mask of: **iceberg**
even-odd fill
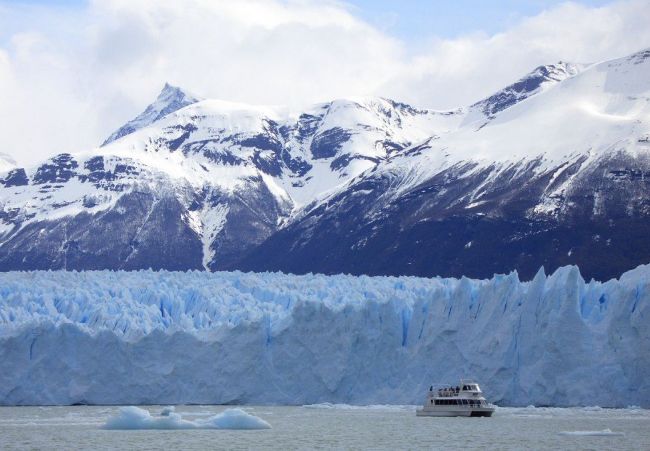
[[[108,419],[102,428],[112,430],[171,429],[270,429],[271,427],[267,422],[238,408],[232,408],[206,419],[186,420],[179,414],[174,412],[174,409],[165,408],[159,417],[152,416],[148,410],[133,406],[121,407],[119,414]]]
[[[521,281],[516,272],[483,280],[439,278],[302,275],[230,272],[0,272],[0,405],[84,404],[279,404],[302,405],[325,403],[367,405],[416,405],[432,382],[456,382],[460,377],[478,378],[488,398],[503,406],[557,406],[650,407],[650,266],[641,266],[607,282],[584,281],[577,267],[568,266],[547,275],[541,269],[531,281]]]

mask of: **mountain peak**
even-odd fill
[[[559,61],[554,64],[543,65],[538,67],[530,73],[523,77],[522,80],[531,79],[539,79],[540,83],[547,81],[562,81],[573,76],[578,74],[582,70],[583,66],[582,65],[563,61]]]
[[[561,61],[556,62],[558,63],[539,66],[514,83],[508,86],[489,97],[471,106],[481,110],[485,116],[492,117],[499,112],[508,108],[519,102],[540,92],[553,85],[576,75],[583,69],[583,65]]]
[[[164,85],[157,98],[157,100],[166,99],[173,97],[180,97],[189,99],[193,99],[195,102],[199,100],[198,97],[191,94],[187,91],[179,87],[166,82]]]
[[[201,100],[197,97],[178,87],[172,85],[166,82],[155,101],[151,104],[139,115],[114,132],[103,142],[102,147],[141,128],[145,127],[162,118],[184,107],[195,103]]]

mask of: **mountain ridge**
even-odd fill
[[[182,90],[166,85],[154,105],[110,136],[101,147],[74,155],[62,154],[35,168],[20,168],[0,176],[0,269],[57,268],[139,268],[280,270],[294,272],[442,275],[487,275],[519,268],[525,277],[540,268],[587,262],[593,249],[594,262],[607,265],[603,271],[587,263],[586,274],[608,277],[649,259],[650,251],[644,243],[616,251],[618,263],[604,261],[609,246],[628,236],[640,241],[650,209],[648,201],[650,116],[648,111],[650,59],[648,50],[590,66],[561,63],[541,67],[482,101],[451,111],[424,110],[381,97],[339,99],[295,112],[283,107],[259,107],[187,96]],[[98,252],[90,235],[106,233],[109,222],[116,245]],[[479,260],[499,251],[499,244],[504,257],[482,267]],[[420,253],[444,249],[434,260]],[[593,243],[594,236],[609,244],[602,249]],[[581,245],[565,243],[560,231]],[[498,237],[491,246],[479,237]],[[176,102],[178,92],[190,103]]]

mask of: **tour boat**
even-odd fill
[[[478,384],[474,381],[461,379],[460,384],[456,386],[438,385],[430,387],[423,407],[416,410],[416,416],[422,416],[450,417],[454,416],[489,417],[495,412],[495,406],[486,401]]]

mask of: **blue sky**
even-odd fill
[[[357,15],[378,28],[408,41],[433,35],[446,38],[474,32],[496,33],[508,28],[524,17],[533,16],[544,10],[565,2],[558,0],[455,0],[451,1],[429,0],[348,0],[347,3],[353,6],[353,10]],[[575,2],[589,6],[600,6],[613,2],[602,0],[589,0]]]
[[[478,32],[493,34],[508,28],[524,17],[533,16],[549,8],[567,2],[559,0],[425,0],[343,0],[338,3],[347,4],[354,15],[387,33],[409,42],[434,36],[445,38],[452,38],[464,34]],[[73,9],[81,9],[87,4],[87,0],[0,0],[0,5],[37,5]],[[600,6],[612,3],[612,0],[577,0],[573,2],[588,6]]]

